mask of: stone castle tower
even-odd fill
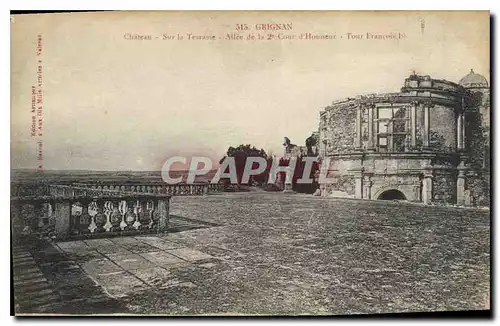
[[[486,78],[472,71],[456,83],[445,80],[434,79],[429,76],[413,74],[406,78],[400,92],[359,96],[334,102],[320,112],[319,139],[319,154],[323,161],[322,170],[330,178],[330,182],[319,185],[323,196],[330,195],[372,199],[403,199],[431,204],[490,205],[490,90]]]

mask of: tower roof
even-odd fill
[[[483,76],[479,74],[476,73],[471,69],[470,73],[460,79],[459,84],[464,87],[469,88],[480,88],[489,87],[487,79]]]

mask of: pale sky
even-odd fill
[[[43,164],[45,169],[123,170],[158,170],[168,157],[176,155],[210,156],[218,161],[229,147],[249,143],[277,155],[282,155],[283,136],[288,136],[294,144],[302,145],[311,132],[317,130],[320,110],[335,100],[362,94],[399,91],[406,77],[413,71],[456,82],[472,68],[489,79],[489,13],[401,13],[299,13],[142,13],[63,14],[15,17],[12,22],[11,97],[11,168],[37,168],[37,138],[30,137],[31,117],[31,85],[36,82],[36,50],[37,34],[42,34],[43,50],[42,54],[44,105]],[[252,34],[257,34],[255,23],[293,23],[293,30],[281,33],[298,35],[308,32],[315,34],[337,34],[337,40],[253,41],[216,40],[212,41],[161,41],[162,33],[224,36],[233,32],[237,23],[247,23]],[[405,33],[405,38],[398,40],[349,40],[346,33],[368,33]],[[125,33],[152,35],[152,41],[125,40]],[[270,31],[259,31],[265,36]],[[426,23],[422,32],[422,19]]]

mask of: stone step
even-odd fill
[[[24,280],[20,280],[14,281],[14,287],[20,286],[18,287],[28,286],[33,284],[47,282],[47,279],[44,277],[40,277],[36,278],[28,279]]]
[[[21,307],[31,308],[32,309],[36,307],[37,306],[45,305],[51,303],[59,302],[59,297],[55,294],[49,294],[47,295],[41,296],[34,298],[26,298],[17,302]]]
[[[14,291],[15,295],[23,295],[35,292],[36,291],[41,291],[50,288],[50,286],[45,278],[39,279],[40,281],[35,282],[31,283],[27,283],[23,286],[15,286]]]
[[[31,253],[25,250],[18,250],[13,255],[13,267],[15,310],[17,314],[22,313],[27,313],[42,312],[46,310],[51,310],[55,304],[61,301],[59,296],[55,293],[51,285],[45,277],[33,258]]]

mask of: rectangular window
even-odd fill
[[[378,119],[391,119],[392,117],[392,109],[388,108],[379,108],[378,111]]]
[[[380,134],[384,134],[388,132],[388,121],[379,121],[378,124],[378,133]]]
[[[410,137],[409,132],[409,112],[411,112],[404,107],[394,107],[379,107],[376,111],[376,115],[375,124],[376,122],[377,143],[379,151],[384,152],[403,152],[406,150],[408,137]]]

